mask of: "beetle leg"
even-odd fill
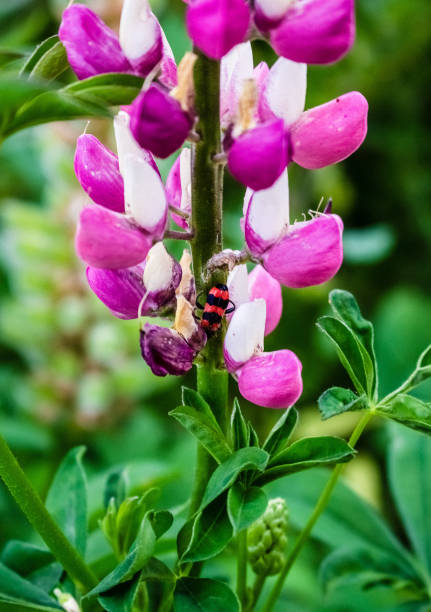
[[[234,303],[233,303],[230,299],[228,303],[232,304],[232,307],[227,309],[225,312],[225,314],[229,314],[233,312],[234,311],[236,307]]]

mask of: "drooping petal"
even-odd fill
[[[106,207],[117,212],[124,212],[124,189],[123,180],[121,176],[117,157],[94,136],[90,134],[82,134],[77,141],[74,162],[74,167],[75,173],[83,189],[95,203]]]
[[[357,150],[364,140],[367,132],[367,122],[368,104],[363,95],[358,92],[351,92],[324,104],[313,108],[305,112],[301,116],[291,127],[291,135],[292,157],[294,161],[305,168],[312,169],[321,168],[343,160]]]
[[[140,157],[152,166],[155,171],[160,175],[160,173],[156,163],[151,153],[138,144],[132,134],[129,125],[130,121],[130,117],[128,113],[122,110],[114,118],[114,130],[117,147],[119,166],[121,174],[124,174],[124,161],[127,155],[131,154]]]
[[[260,103],[263,108],[263,117],[265,121],[275,117],[283,119],[286,125],[290,125],[299,118],[304,109],[306,93],[307,65],[303,63],[299,63],[283,58],[279,58],[271,68],[263,85],[262,97],[263,99]]]
[[[143,282],[144,265],[139,265],[133,267],[117,270],[96,268],[91,266],[87,268],[87,279],[90,287],[96,295],[111,311],[117,317],[123,319],[132,319],[137,318],[140,303],[146,292]],[[144,308],[142,314],[148,314]]]
[[[302,365],[297,356],[291,350],[280,350],[275,352],[263,353],[253,357],[249,360],[237,371],[239,390],[242,396],[249,401],[262,407],[275,408],[288,408],[296,402],[302,393],[302,379],[301,375]]]
[[[278,178],[286,167],[288,162],[288,144],[284,127],[284,123],[280,118],[258,126],[245,132],[235,139],[228,152],[228,166],[231,173],[237,180],[254,190],[268,189]]]
[[[247,3],[243,0],[193,0],[188,7],[186,15],[186,24],[189,35],[195,45],[209,57],[215,59],[220,59],[225,55],[236,45],[244,41],[251,21],[251,14]]]
[[[293,288],[301,288],[320,284],[327,281],[333,277],[341,266],[343,256],[342,237],[343,223],[338,215],[330,215],[324,214],[306,222],[292,224],[285,236],[276,244],[263,254],[263,264],[266,270],[283,285]]]
[[[190,251],[188,249],[184,249],[180,262],[182,273],[181,280],[176,290],[177,297],[182,296],[193,305],[196,303],[196,289],[195,280],[191,269],[192,263],[192,259]]]
[[[228,275],[227,284],[229,292],[229,299],[233,302],[236,310],[243,304],[250,301],[249,291],[247,266],[243,264],[234,267]],[[232,318],[233,314],[227,314],[227,319]]]
[[[162,58],[160,66],[160,74],[158,78],[160,83],[170,90],[177,86],[178,82],[177,75],[177,67],[174,55],[171,47],[162,29],[162,37],[163,49]]]
[[[140,343],[142,356],[151,369],[154,374],[158,376],[174,375],[179,376],[185,374],[192,368],[194,359],[197,353],[177,331],[151,324],[146,323],[140,335]]]
[[[203,328],[196,319],[194,312],[194,307],[184,295],[178,294],[174,325],[174,329],[178,332],[197,353],[204,347],[207,341],[207,334]]]
[[[166,195],[164,187],[160,177],[153,167],[140,156],[130,154],[125,156],[123,172],[125,195],[125,209],[127,214],[143,229],[155,238],[162,238],[166,227],[168,208]]]
[[[337,61],[347,53],[353,44],[355,33],[354,0],[309,0],[305,2],[296,2],[290,7],[281,24],[270,32],[271,43],[277,54],[295,61],[310,64],[325,64]]]
[[[150,237],[139,229],[127,219],[125,215],[114,212],[95,204],[83,208],[80,215],[75,242],[76,250],[80,258],[93,267],[114,269],[131,267],[143,261],[148,253],[152,242]]]
[[[258,191],[252,193],[246,210],[244,228],[245,237],[247,245],[252,254],[256,255],[260,255],[271,246],[276,243],[285,232],[289,224],[289,194],[288,175],[286,170],[270,188]]]
[[[166,251],[163,242],[157,242],[150,250],[147,255],[145,263],[145,269],[143,275],[143,282],[151,300],[158,303],[159,306],[166,304],[174,298],[176,290],[180,283],[182,275],[182,270],[180,264]],[[148,304],[146,299],[144,305]]]
[[[281,318],[283,303],[280,283],[267,272],[261,265],[257,265],[251,272],[248,277],[248,286],[251,300],[262,298],[266,301],[266,312],[265,335],[270,334],[277,326]]]
[[[277,26],[282,21],[288,10],[295,0],[255,0],[255,11],[254,20],[258,28],[263,32],[265,32]]]
[[[162,31],[159,22],[151,10],[148,0],[124,0],[120,23],[119,38],[122,49],[125,55],[136,72],[143,77],[147,76],[150,72],[162,58],[163,48]]]
[[[166,158],[180,148],[187,137],[193,123],[189,115],[183,111],[179,102],[168,94],[169,93],[160,86],[154,83],[149,89],[141,93],[132,103],[130,115],[130,128],[134,137],[141,147],[147,149],[160,158]]]
[[[226,366],[229,372],[234,372],[243,364],[253,356],[263,350],[266,310],[266,305],[264,299],[260,299],[252,302],[247,302],[239,306],[234,312],[225,337],[224,346],[224,354]]]
[[[114,72],[133,72],[133,69],[123,52],[115,34],[96,14],[87,7],[81,4],[73,4],[63,12],[61,24],[59,30],[59,37],[66,49],[69,63],[80,80],[103,73]]]
[[[238,111],[238,104],[244,85],[244,81],[253,77],[253,55],[250,41],[235,46],[229,53],[222,58],[221,63],[220,92],[220,113],[221,127],[225,129],[235,121]]]

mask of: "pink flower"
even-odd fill
[[[191,150],[188,148],[183,148],[180,155],[174,163],[168,175],[166,182],[166,192],[169,204],[181,210],[185,213],[191,215]],[[190,228],[187,219],[172,212],[172,218],[176,224],[185,229]]]

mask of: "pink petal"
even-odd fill
[[[264,94],[267,78],[270,70],[266,62],[262,60],[254,69],[253,76],[255,80],[258,94],[257,117],[260,123],[276,118],[270,109],[269,109],[267,101]]]
[[[117,317],[123,319],[132,319],[137,318],[140,303],[146,292],[143,282],[144,265],[139,265],[133,267],[117,270],[97,268],[91,266],[87,268],[87,279],[90,287],[96,295],[111,311]],[[148,314],[144,309],[143,314]]]
[[[252,300],[263,298],[266,303],[266,312],[265,335],[270,334],[277,326],[281,318],[283,303],[280,283],[267,272],[261,265],[257,265],[250,273],[248,279],[248,283],[250,298]]]
[[[159,82],[163,84],[166,88],[171,89],[177,86],[178,82],[177,75],[177,67],[172,49],[162,29],[162,36],[163,50],[160,68],[160,74],[158,78]]]
[[[226,129],[235,121],[238,111],[238,102],[243,90],[245,80],[253,78],[253,55],[250,41],[235,46],[228,54],[223,57],[221,62],[220,93],[220,110],[221,128]]]
[[[285,236],[276,244],[265,252],[263,256],[263,264],[266,270],[283,285],[293,288],[301,288],[320,284],[327,281],[333,277],[341,266],[343,256],[342,237],[343,223],[338,215],[321,215],[309,221],[292,224]]]
[[[225,55],[236,45],[244,41],[250,25],[251,15],[248,5],[244,0],[195,0],[189,4],[186,15],[186,24],[189,35],[195,45],[209,57],[215,59],[220,59]]]
[[[131,267],[143,261],[151,246],[151,238],[134,225],[123,215],[97,205],[91,205],[85,207],[81,212],[78,224],[75,245],[78,256],[91,266],[101,268],[110,268],[114,269]]]
[[[301,116],[291,127],[292,159],[303,167],[310,169],[321,168],[343,160],[357,150],[364,140],[367,132],[367,122],[368,104],[365,98],[358,92],[350,92],[325,104],[313,108],[305,112]]]
[[[265,32],[279,25],[283,19],[292,3],[292,0],[255,0],[254,7],[255,5],[255,14],[254,19],[257,27],[263,32]]]
[[[260,125],[241,134],[233,143],[228,152],[228,166],[231,173],[238,181],[255,190],[268,189],[278,178],[286,167],[288,162],[288,145],[283,121],[280,119]]]
[[[82,187],[94,202],[117,212],[124,212],[124,186],[119,167],[118,158],[94,136],[90,134],[83,134],[78,138],[76,148],[74,163],[75,173]]]
[[[148,0],[124,0],[121,17],[119,35],[120,43],[124,53],[136,72],[141,76],[146,77],[162,58],[163,50],[162,30],[157,19],[151,10]]]
[[[112,30],[92,11],[87,7],[81,4],[73,4],[63,12],[61,24],[59,30],[59,36],[66,49],[69,63],[80,80],[103,73],[116,72],[134,72],[132,67],[121,49],[118,39]]]
[[[288,408],[296,402],[302,393],[302,380],[301,376],[302,364],[294,353],[289,350],[280,350],[275,352],[263,353],[253,357],[237,371],[239,390],[242,396],[249,401],[262,407],[275,408]]]
[[[294,3],[285,16],[281,24],[270,32],[271,43],[276,53],[297,62],[303,62],[309,64],[325,64],[337,61],[347,53],[353,44],[355,33],[354,0],[309,0],[304,3],[300,2]]]

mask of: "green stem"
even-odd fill
[[[16,502],[34,528],[39,533],[54,556],[74,581],[86,591],[91,590],[98,582],[96,577],[88,567],[78,552],[70,543],[45,507],[40,497],[33,487],[14,456],[4,438],[0,434],[0,475]]]
[[[299,535],[285,562],[276,582],[261,612],[270,612],[277,601],[280,595],[283,585],[290,570],[303,547],[320,515],[324,511],[335,486],[346,464],[338,464],[334,469],[318,500],[316,505],[307,523]],[[357,424],[349,440],[350,446],[354,447],[364,430],[366,426],[374,414],[374,410],[368,410],[362,417]]]
[[[268,575],[257,575],[253,586],[252,593],[252,600],[249,608],[251,611],[254,610],[259,598],[266,580],[267,576]]]
[[[238,547],[237,552],[237,595],[241,605],[242,609],[244,609],[246,600],[247,580],[247,530],[245,529],[238,533],[237,540]]]

